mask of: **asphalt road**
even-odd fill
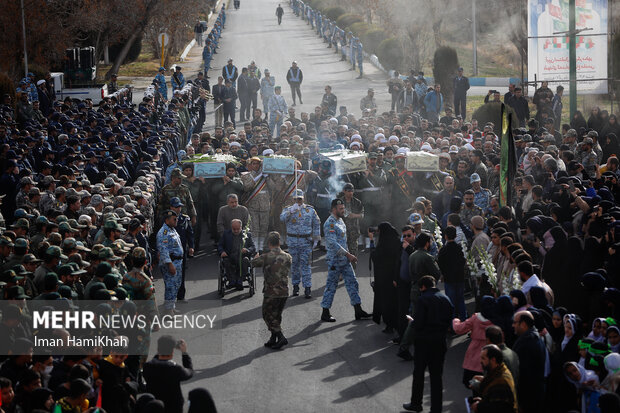
[[[269,337],[261,312],[263,279],[261,270],[257,270],[257,295],[248,299],[248,292],[230,292],[220,302],[217,294],[218,260],[212,249],[211,241],[205,232],[201,251],[190,261],[187,276],[187,297],[191,300],[214,300],[221,311],[221,346],[206,349],[207,341],[188,333],[189,353],[193,355],[195,370],[194,378],[182,386],[185,394],[194,387],[205,387],[212,393],[219,411],[228,412],[354,412],[401,411],[401,404],[409,401],[411,388],[413,363],[396,358],[397,347],[388,342],[391,337],[381,332],[383,328],[370,321],[354,321],[354,314],[346,290],[341,281],[332,308],[336,323],[320,323],[320,300],[326,283],[326,267],[323,253],[314,252],[312,299],[307,300],[302,297],[289,297],[283,316],[283,330],[290,343],[278,352],[264,348],[263,344]],[[292,60],[297,60],[304,73],[302,110],[310,111],[321,100],[324,84],[332,85],[341,105],[346,105],[353,112],[359,112],[359,100],[365,93],[367,87],[374,87],[380,107],[386,107],[389,103],[384,74],[367,63],[364,79],[355,79],[358,75],[328,49],[304,22],[294,17],[288,5],[283,3],[285,11],[282,25],[278,27],[275,12],[278,3],[265,0],[242,1],[240,10],[229,9],[226,27],[213,67],[220,68],[231,56],[238,68],[254,59],[261,70],[269,68],[279,84],[283,84],[286,72]],[[444,382],[444,412],[465,412],[464,399],[468,394],[461,382],[463,357],[468,341],[461,337],[451,341],[445,365]],[[363,306],[369,313],[372,309],[372,293],[368,268],[368,254],[361,253],[357,273]],[[184,67],[189,76],[198,70],[197,48],[193,49]],[[159,275],[156,284],[158,302],[163,302],[163,283]],[[429,383],[425,388],[425,412],[429,407]],[[213,69],[211,77],[213,82],[219,70]],[[179,304],[178,308],[182,310],[192,304]],[[286,97],[290,97],[288,88],[284,87]]]

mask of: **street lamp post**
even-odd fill
[[[21,9],[22,27],[23,37],[24,59],[24,63],[25,77],[27,77],[28,71],[28,58],[27,49],[26,32],[25,17],[24,4],[24,0],[20,0],[21,2]]]
[[[473,59],[473,76],[477,76],[477,33],[476,4],[476,0],[472,0],[472,25],[473,31],[472,35]]]

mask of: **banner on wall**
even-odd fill
[[[569,36],[565,34],[553,35],[559,32],[569,32],[569,0],[528,0],[528,78],[531,82],[536,77],[537,81],[545,80],[549,81],[562,80],[548,85],[554,91],[559,84],[565,87],[565,96],[569,91]],[[591,79],[606,79],[608,75],[608,0],[576,0],[576,29],[592,28],[582,32],[576,36],[577,81],[577,92],[584,94],[604,94],[608,92],[607,80],[587,80]],[[536,89],[531,86],[528,92],[531,97]]]

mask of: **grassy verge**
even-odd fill
[[[608,95],[577,95],[577,110],[580,110],[586,119],[588,119],[592,106],[598,106],[602,109],[610,110],[611,106],[611,101]],[[484,96],[467,96],[467,120],[471,119],[471,116],[477,108],[484,104]],[[570,105],[568,96],[564,95],[562,100],[563,102],[562,123],[570,123]],[[534,117],[536,113],[536,107],[530,102],[530,111],[531,117]],[[614,111],[617,112],[617,108],[614,104]]]
[[[118,77],[155,77],[160,66],[160,60],[153,57],[153,51],[148,43],[143,41],[142,50],[139,56],[135,61],[121,66],[118,72]],[[103,82],[104,75],[111,66],[112,65],[98,65],[97,76],[98,81]],[[179,62],[176,56],[172,62],[173,63]]]

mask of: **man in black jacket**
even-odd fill
[[[461,66],[458,71],[453,81],[454,91],[454,102],[455,114],[458,118],[459,114],[464,120],[466,115],[466,94],[470,87],[469,81],[467,77],[463,76],[463,69]]]
[[[439,251],[437,261],[445,282],[445,292],[452,302],[455,308],[455,315],[462,321],[466,320],[467,316],[464,298],[464,292],[465,270],[466,260],[463,253],[462,246],[455,242],[457,232],[454,226],[449,226],[444,229],[444,234],[446,238],[446,243]]]
[[[507,100],[505,98],[505,103],[513,108],[517,117],[519,121],[519,127],[525,127],[526,123],[530,118],[529,105],[527,100],[522,96],[522,87],[516,87],[514,90],[514,96]]]
[[[514,315],[513,326],[516,334],[519,336],[513,346],[513,351],[518,355],[519,361],[519,377],[517,385],[518,395],[518,403],[522,411],[530,413],[542,412],[544,408],[545,386],[545,373],[546,348],[534,325],[534,318],[531,312],[527,311],[520,311]]]
[[[158,351],[152,360],[146,363],[143,370],[147,386],[147,392],[153,394],[155,398],[165,402],[165,413],[182,413],[184,401],[180,385],[181,382],[190,379],[193,375],[193,367],[191,358],[187,353],[187,345],[183,339],[178,342],[170,335],[164,335],[158,339]],[[182,351],[182,360],[183,366],[179,366],[172,360],[175,347]]]
[[[237,92],[240,103],[239,121],[244,122],[250,118],[250,87],[249,80],[248,71],[247,67],[243,67],[242,72],[237,81]]]
[[[435,277],[426,275],[419,279],[418,283],[420,294],[411,325],[415,333],[414,346],[414,365],[411,402],[403,405],[404,410],[422,412],[422,403],[424,384],[424,376],[427,366],[429,370],[431,389],[431,413],[439,413],[442,409],[442,394],[443,388],[442,379],[444,359],[447,349],[446,336],[451,323],[454,308],[449,298],[438,290],[435,285]]]

